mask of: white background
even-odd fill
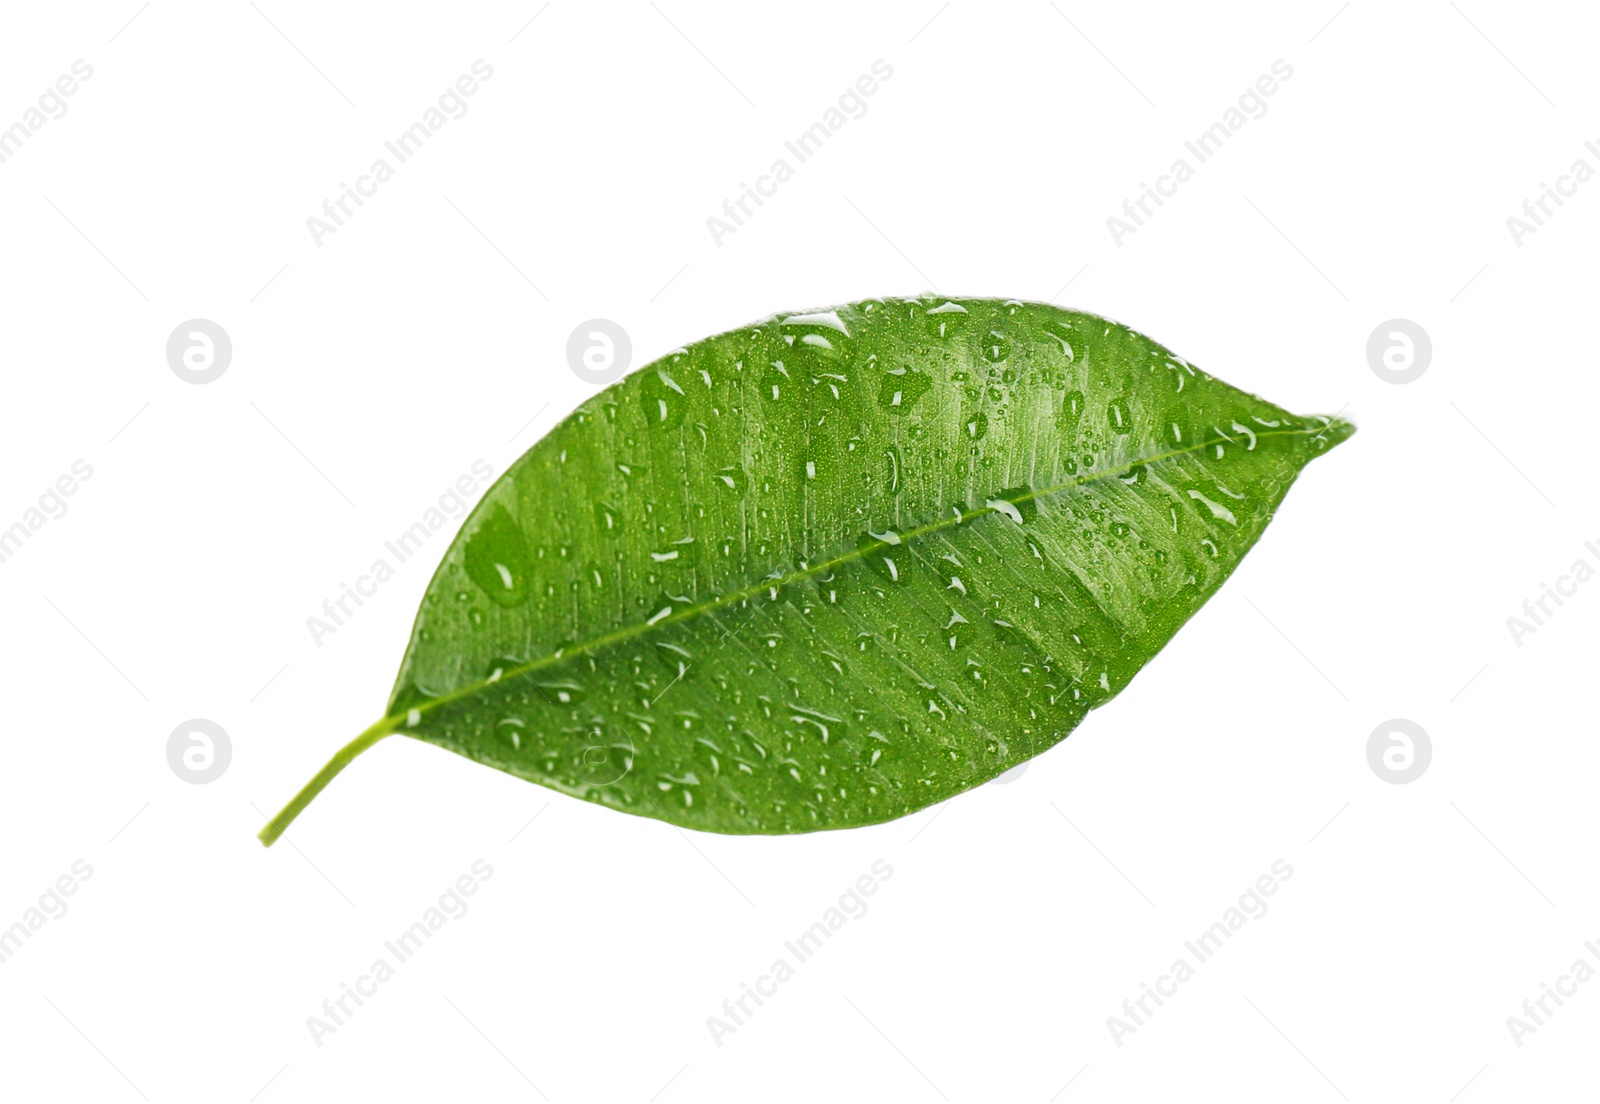
[[[1574,4],[1224,4],[952,3],[368,5],[124,2],[7,5],[0,27],[0,126],[15,122],[80,57],[95,74],[0,170],[1,528],[81,458],[95,473],[0,571],[5,700],[0,805],[0,927],[14,922],[79,858],[95,873],[0,971],[0,1094],[26,1100],[1104,1100],[1511,1101],[1592,1092],[1600,983],[1587,983],[1518,1047],[1506,1023],[1600,939],[1593,664],[1600,584],[1587,583],[1519,647],[1505,622],[1600,538],[1593,488],[1595,246],[1600,182],[1589,182],[1519,247],[1505,221],[1600,138],[1595,15]],[[335,749],[379,715],[442,537],[318,647],[305,624],[479,458],[498,472],[592,391],[564,363],[568,333],[596,315],[624,325],[640,362],[773,311],[925,291],[1054,301],[1123,320],[1224,379],[1302,413],[1345,411],[1361,432],[1304,473],[1260,547],[1130,689],[1015,779],[878,828],[781,839],[701,836],[561,797],[418,742],[387,740],[346,772],[270,851],[253,834]],[[319,1048],[307,1021],[480,857],[495,873],[432,941]],[[878,59],[894,76],[739,232],[715,245],[705,223]],[[1281,58],[1294,76],[1138,233],[1115,244],[1105,222]],[[315,245],[306,223],[480,57],[494,76],[344,227]],[[1119,1047],[1106,1024],[1279,858],[1295,871],[1258,916]],[[894,877],[721,1047],[706,1024],[879,858]],[[225,327],[235,353],[218,382],[193,387],[168,370],[167,335],[197,316]],[[195,716],[225,727],[234,759],[218,782],[192,786],[167,766],[168,734]],[[1394,316],[1422,324],[1435,351],[1421,380],[1397,387],[1367,365],[1368,334]],[[1368,735],[1395,716],[1427,730],[1434,758],[1419,781],[1396,786],[1368,767]]]

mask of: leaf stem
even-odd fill
[[[402,717],[384,717],[338,751],[328,763],[297,793],[283,809],[264,826],[258,836],[264,846],[270,847],[306,807],[353,759],[385,737],[392,734]]]

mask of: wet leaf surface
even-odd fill
[[[593,397],[518,460],[466,520],[427,591],[387,711],[350,755],[395,731],[573,796],[710,832],[787,833],[869,824],[905,815],[986,781],[1063,740],[1090,710],[1115,696],[1224,581],[1261,534],[1304,465],[1354,432],[1349,422],[1296,415],[1218,381],[1142,335],[1102,318],[1034,303],[930,299],[868,302],[773,318],[678,349]]]

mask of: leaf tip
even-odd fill
[[[1335,447],[1356,433],[1357,427],[1352,421],[1336,416],[1322,418],[1326,425],[1311,436],[1310,443],[1313,450],[1319,455]]]

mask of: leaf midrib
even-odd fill
[[[860,547],[781,577],[768,577],[756,583],[684,608],[658,621],[634,623],[502,671],[498,678],[483,680],[407,708],[404,713],[388,714],[367,731],[401,732],[420,723],[421,716],[434,709],[476,695],[491,686],[533,673],[583,654],[639,637],[661,627],[679,623],[749,599],[775,587],[780,588],[861,559],[866,550]],[[1113,478],[1139,467],[1198,452],[1219,443],[1235,444],[1235,440],[1224,435],[1186,447],[1144,457],[1054,486],[1031,490],[1026,494],[1004,499],[1014,505]],[[903,543],[998,512],[995,508],[985,505],[896,534]],[[1329,419],[1326,425],[1314,431],[1309,427],[1255,432],[1256,439],[1303,435],[1316,436],[1327,432],[1339,419]],[[407,723],[412,712],[419,714],[416,722]]]

